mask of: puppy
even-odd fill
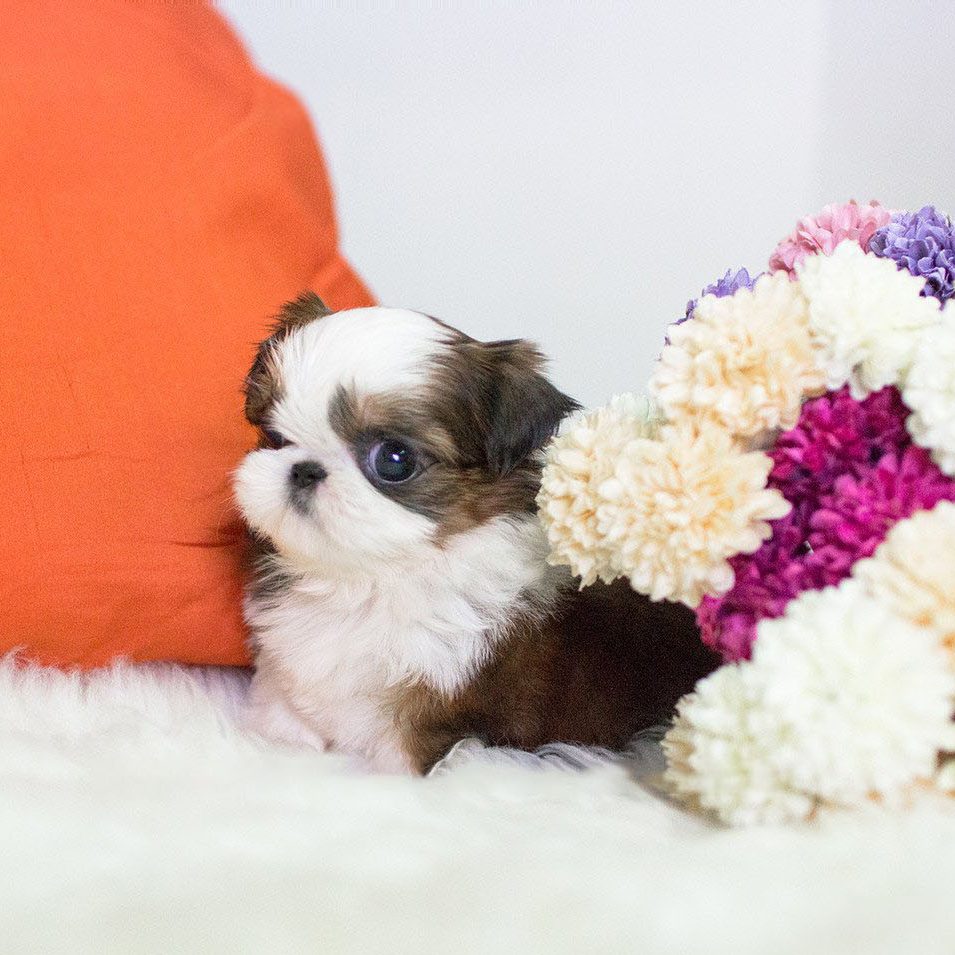
[[[424,773],[463,736],[529,750],[551,740],[622,748],[636,731],[667,718],[676,700],[716,664],[697,636],[692,614],[680,606],[650,603],[623,582],[579,590],[567,570],[546,564],[547,544],[535,511],[543,447],[576,403],[541,376],[541,355],[526,341],[479,342],[430,317],[411,311],[375,308],[330,313],[317,297],[308,293],[286,307],[273,334],[262,344],[246,382],[246,415],[261,432],[261,445],[247,456],[235,475],[236,497],[253,536],[256,560],[245,607],[257,664],[249,703],[253,725],[268,737],[351,753],[378,771]]]

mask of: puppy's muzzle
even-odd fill
[[[327,471],[316,461],[307,460],[298,462],[291,467],[289,478],[291,484],[300,491],[307,491],[327,478]]]

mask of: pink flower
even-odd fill
[[[785,270],[793,276],[796,265],[809,255],[819,253],[830,255],[839,243],[845,240],[855,241],[867,252],[870,240],[877,230],[888,224],[892,213],[874,201],[861,206],[853,200],[847,203],[827,205],[821,212],[814,216],[807,216],[799,220],[794,231],[777,246],[770,259],[769,266],[771,271]]]
[[[941,500],[955,500],[955,482],[940,471],[926,450],[912,444],[904,426],[908,411],[894,388],[885,389],[857,402],[844,389],[806,403],[796,428],[782,435],[771,453],[775,463],[768,482],[795,505],[789,515],[772,523],[773,534],[753,555],[740,555],[729,561],[735,575],[734,587],[721,598],[706,597],[696,612],[704,641],[729,660],[748,659],[760,619],[780,617],[791,600],[803,592],[837,584],[849,575],[856,561],[871,555],[897,521],[933,507]]]

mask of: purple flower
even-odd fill
[[[874,234],[869,244],[869,250],[879,256],[893,259],[898,267],[926,280],[922,295],[935,297],[943,303],[955,295],[955,231],[949,218],[931,206],[925,206],[917,212],[896,214],[889,223]]]
[[[751,289],[760,275],[751,277],[746,268],[741,268],[735,272],[728,270],[723,277],[703,289],[700,297],[710,294],[720,297],[732,296],[741,288]],[[690,318],[698,300],[694,299],[687,303],[685,316],[674,324],[679,324]]]

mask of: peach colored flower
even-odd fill
[[[798,283],[791,282],[783,272],[760,277],[752,290],[743,288],[727,298],[706,295],[697,303],[691,319],[670,329],[670,342],[664,349],[648,389],[669,422],[696,417],[709,419],[737,437],[751,438],[778,428],[789,429],[797,423],[803,399],[822,393],[825,381],[809,332],[807,303]]]
[[[597,487],[596,529],[617,575],[629,577],[632,587],[656,600],[669,599],[695,608],[705,594],[722,594],[733,585],[733,574],[727,559],[739,553],[751,553],[772,533],[768,521],[784,516],[791,508],[779,492],[765,488],[772,461],[764,453],[741,451],[727,432],[709,423],[683,422],[662,428],[657,439],[632,440],[616,458],[611,474]]]
[[[582,587],[591,584],[598,578],[609,581],[620,575],[612,568],[612,557],[598,528],[597,509],[601,500],[598,491],[601,484],[613,471],[614,463],[628,443],[636,439],[652,437],[656,429],[652,407],[646,399],[630,395],[616,396],[607,406],[592,412],[578,415],[569,421],[547,449],[538,502],[539,514],[552,550],[549,559],[552,564],[567,565],[582,579]]]

